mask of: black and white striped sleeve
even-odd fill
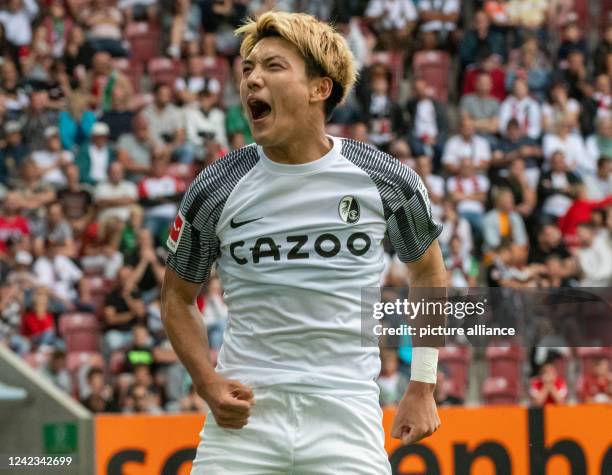
[[[238,182],[257,163],[258,157],[255,146],[248,146],[229,154],[201,172],[188,189],[181,202],[178,214],[173,223],[166,243],[169,253],[166,263],[167,267],[176,272],[182,279],[194,283],[204,283],[209,277],[211,269],[220,252],[220,243],[216,233],[217,223],[228,198]]]
[[[433,219],[427,190],[423,182],[416,172],[403,164],[393,157],[363,143],[347,139],[343,140],[342,153],[346,158],[365,171],[370,176],[377,188],[382,200],[385,219],[387,223],[387,233],[401,261],[406,262],[412,262],[418,260],[425,252],[442,231],[442,226]]]

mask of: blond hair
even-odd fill
[[[345,100],[357,78],[357,72],[354,58],[344,37],[329,25],[318,20],[313,16],[302,13],[290,13],[278,11],[270,11],[250,20],[234,31],[236,36],[243,36],[240,52],[242,57],[246,58],[260,40],[266,37],[275,36],[285,39],[296,47],[306,63],[306,72],[309,77],[328,76],[333,82],[332,92],[325,104],[325,112],[327,117],[338,104]]]

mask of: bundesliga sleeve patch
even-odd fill
[[[167,240],[167,246],[170,251],[174,253],[176,252],[179,243],[182,236],[185,225],[185,219],[179,209],[179,211],[174,221]]]

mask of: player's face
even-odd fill
[[[295,135],[309,126],[310,94],[311,82],[307,76],[305,62],[292,44],[279,37],[267,37],[258,42],[249,55],[243,62],[240,89],[241,100],[252,130],[253,137],[257,143],[263,146],[281,145],[291,140]]]

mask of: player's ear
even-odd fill
[[[333,85],[333,81],[328,77],[316,77],[311,80],[310,99],[311,102],[323,102],[327,100],[330,96],[332,92]]]

